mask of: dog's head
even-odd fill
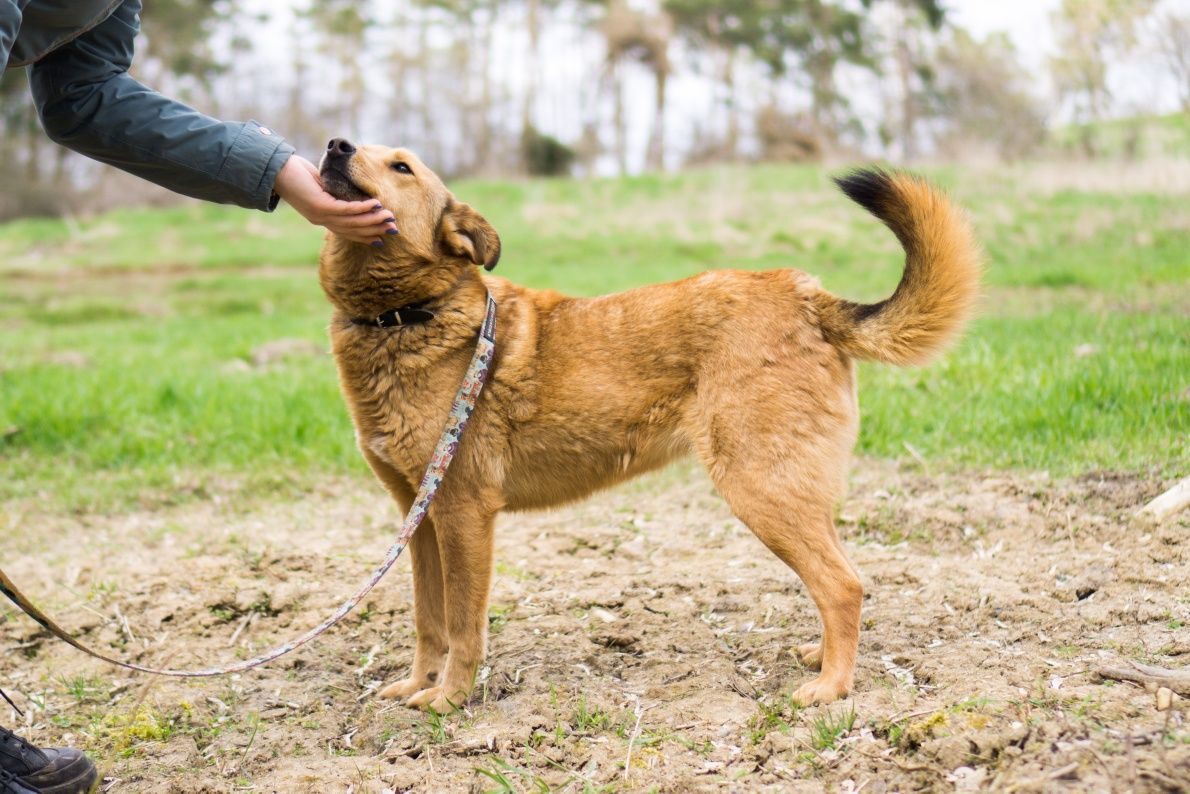
[[[342,200],[355,201],[373,198],[395,213],[399,234],[386,239],[384,249],[377,249],[376,257],[435,263],[445,260],[462,260],[491,270],[498,262],[501,251],[500,238],[491,224],[469,205],[456,200],[437,175],[409,150],[375,145],[356,146],[341,137],[330,141],[320,167],[321,180],[328,193]]]

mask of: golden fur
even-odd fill
[[[850,692],[858,643],[862,586],[833,527],[832,508],[843,493],[846,465],[859,428],[852,359],[867,358],[902,364],[925,362],[959,331],[978,287],[979,255],[964,217],[939,193],[913,177],[867,170],[840,180],[840,186],[892,227],[907,251],[905,275],[892,298],[870,307],[835,298],[800,271],[718,271],[593,299],[575,299],[481,274],[475,265],[493,266],[500,254],[499,236],[474,209],[458,201],[418,158],[406,150],[367,145],[322,173],[331,192],[372,195],[396,211],[401,233],[377,249],[328,235],[320,261],[320,281],[334,309],[330,332],[343,390],[363,455],[403,510],[407,511],[472,353],[488,290],[498,303],[497,351],[491,376],[428,517],[411,542],[417,640],[410,676],[380,693],[441,712],[466,701],[485,650],[495,517],[499,511],[539,508],[574,500],[690,453],[698,457],[738,518],[803,579],[823,618],[823,643],[800,647],[802,659],[822,672],[794,694],[801,703],[830,702]],[[351,324],[351,317],[372,317],[385,310],[424,301],[437,316],[427,323],[389,329]]]

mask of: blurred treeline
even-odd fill
[[[134,73],[148,84],[222,118],[254,118],[276,129],[313,159],[332,135],[411,146],[445,175],[631,173],[717,161],[838,159],[872,155],[902,162],[923,159],[1129,156],[1140,148],[1125,129],[1106,132],[1096,123],[1120,113],[1109,79],[1116,65],[1141,56],[1149,75],[1156,69],[1179,87],[1183,112],[1190,115],[1190,9],[1170,0],[1063,0],[1052,19],[1058,50],[1043,75],[1029,73],[1007,36],[975,37],[955,24],[944,0],[341,0],[229,2],[225,0],[152,0],[146,4]],[[162,200],[152,189],[62,151],[41,135],[21,69],[0,80],[0,216],[62,212],[73,207]]]

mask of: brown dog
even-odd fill
[[[540,508],[574,500],[690,453],[697,455],[737,517],[802,578],[822,616],[823,642],[798,648],[802,659],[822,672],[794,694],[803,704],[831,702],[851,691],[857,648],[863,587],[833,527],[832,509],[843,493],[846,465],[859,428],[852,360],[871,359],[897,364],[924,363],[957,334],[977,293],[980,255],[963,214],[916,177],[865,170],[838,180],[844,192],[890,226],[907,252],[904,276],[891,298],[873,305],[854,304],[823,291],[814,279],[795,270],[710,272],[680,281],[587,300],[531,289],[479,273],[475,266],[494,267],[501,253],[498,233],[473,208],[456,200],[436,175],[409,151],[332,140],[320,172],[326,189],[343,199],[377,198],[397,211],[401,233],[375,248],[328,235],[320,260],[320,282],[335,310],[330,330],[342,386],[364,457],[399,504],[407,511],[474,349],[488,291],[499,305],[495,363],[460,448],[423,525],[411,540],[417,639],[410,676],[379,693],[442,712],[465,702],[485,652],[495,516],[502,510]],[[414,305],[423,321],[386,329],[351,321]]]

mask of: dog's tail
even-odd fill
[[[821,291],[815,298],[822,330],[828,341],[852,357],[901,365],[925,363],[953,340],[963,325],[977,296],[981,267],[981,253],[964,213],[939,192],[918,177],[875,169],[858,170],[835,180],[845,194],[885,223],[897,237],[907,254],[902,279],[891,297],[876,304],[856,304]]]

